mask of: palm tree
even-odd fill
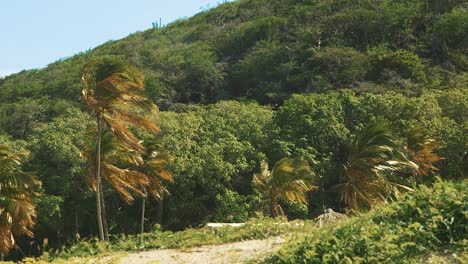
[[[101,139],[101,177],[107,181],[111,187],[115,189],[128,204],[134,201],[133,194],[144,195],[139,187],[148,184],[146,175],[132,168],[143,165],[143,160],[141,154],[120,143],[117,139],[114,134],[107,130],[104,130]],[[90,144],[81,153],[81,157],[88,162],[88,176],[86,179],[89,186],[95,191],[97,191],[96,172],[95,159],[96,161],[96,147],[93,143],[95,138],[95,132],[91,130],[87,137]],[[105,215],[104,193],[101,192],[103,230],[105,239],[108,239],[107,221]]]
[[[416,127],[407,132],[406,143],[406,149],[408,158],[412,161],[418,166],[417,175],[420,176],[424,176],[428,175],[432,171],[436,171],[439,169],[432,163],[434,163],[443,159],[435,153],[433,152],[441,147],[436,140],[428,136],[427,132],[424,128],[420,127]]]
[[[149,184],[146,175],[133,168],[138,166],[142,166],[144,161],[141,154],[129,148],[121,143],[109,130],[104,130],[101,139],[101,177],[107,181],[111,187],[117,191],[128,204],[134,201],[134,193],[144,195],[140,187]],[[86,179],[89,186],[96,191],[96,168],[95,164],[96,156],[96,145],[92,144],[95,138],[95,132],[91,128],[87,134],[88,143],[90,143],[81,153],[82,158],[88,162],[88,176]]]
[[[137,109],[152,111],[156,109],[152,102],[139,94],[143,89],[144,77],[140,70],[128,64],[116,59],[100,59],[102,60],[91,61],[84,66],[82,79],[84,87],[82,91],[82,101],[95,116],[97,125],[96,140],[96,168],[95,172],[97,216],[99,231],[99,235],[102,240],[107,239],[104,232],[103,221],[105,211],[103,210],[104,200],[102,196],[101,169],[101,139],[104,129],[109,129],[124,146],[143,154],[145,149],[129,129],[128,123],[151,131],[158,132],[159,128],[147,119],[133,112]]]
[[[30,172],[25,172],[21,170],[21,164],[23,159],[28,153],[24,151],[15,151],[9,146],[4,144],[0,144],[0,254],[2,259],[15,245],[15,237],[22,235],[33,236],[31,228],[35,223],[35,219],[36,215],[35,206],[32,201],[32,197],[36,195],[36,188],[41,184],[36,178],[34,173]]]
[[[163,181],[172,182],[172,176],[165,168],[165,164],[173,159],[171,156],[165,153],[160,153],[153,151],[144,159],[141,154],[121,144],[110,131],[104,131],[101,138],[101,175],[122,197],[128,203],[134,202],[134,194],[142,196],[141,232],[144,231],[145,208],[146,198],[148,194],[161,201],[165,193],[168,193]],[[96,167],[94,163],[96,152],[94,144],[89,144],[81,153],[81,157],[88,162],[88,167],[89,171],[87,179],[88,185],[94,190],[96,190],[96,180],[95,175]],[[95,132],[91,129],[87,134],[88,142],[93,142]]]
[[[351,144],[350,144],[346,162],[343,166],[343,171],[340,179],[340,183],[332,188],[340,192],[348,210],[356,209],[362,206],[373,207],[377,202],[385,201],[388,195],[397,195],[400,190],[411,191],[411,188],[392,182],[387,179],[387,173],[403,171],[404,170],[416,170],[417,166],[414,162],[408,161],[404,155],[399,149],[400,147],[396,139],[393,137],[387,124],[383,123],[375,123],[368,126],[358,133]]]
[[[309,166],[306,161],[299,159],[283,158],[276,163],[271,171],[268,168],[268,164],[265,160],[261,164],[261,172],[253,176],[253,186],[263,195],[264,200],[268,201],[270,214],[274,217],[285,215],[278,201],[281,198],[290,201],[301,202],[299,203],[307,204],[306,192],[316,188],[313,184],[313,174]]]
[[[140,232],[143,233],[144,229],[145,216],[146,200],[148,193],[152,196],[159,201],[161,208],[164,196],[164,195],[168,193],[167,187],[166,189],[164,182],[168,182],[172,183],[173,181],[172,175],[166,170],[165,165],[173,159],[169,154],[161,152],[152,151],[150,155],[148,156],[144,165],[143,170],[148,180],[148,184],[142,187],[144,195],[142,197],[142,206],[140,228]]]

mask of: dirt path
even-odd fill
[[[285,241],[281,236],[264,240],[254,240],[211,246],[204,246],[196,248],[191,248],[183,250],[166,249],[160,250],[154,250],[126,255],[120,259],[120,263],[141,264],[151,264],[162,263],[160,264],[181,263],[187,264],[196,263],[216,264],[241,263],[256,259],[279,249],[280,245]]]

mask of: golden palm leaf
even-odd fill
[[[161,199],[168,191],[164,184],[162,180],[171,183],[173,182],[173,178],[169,171],[165,167],[166,164],[172,160],[172,157],[166,153],[160,153],[153,151],[149,156],[147,161],[145,165],[145,172],[148,178],[149,183],[146,187],[148,192],[157,199]]]
[[[390,182],[387,178],[388,173],[410,170],[417,170],[418,166],[414,163],[408,160],[404,154],[399,150],[400,146],[391,133],[387,124],[383,123],[374,123],[361,130],[351,144],[346,164],[343,167],[343,172],[340,179],[340,183],[331,189],[341,193],[342,199],[346,205],[348,210],[353,210],[362,207],[372,207],[381,202],[384,202],[389,195],[398,195],[401,190],[410,190],[410,188]]]
[[[415,127],[408,132],[407,137],[407,143],[406,148],[408,153],[409,159],[418,165],[417,175],[422,176],[428,175],[432,171],[437,171],[438,169],[434,164],[434,163],[443,159],[434,152],[440,148],[440,144],[434,139],[430,137],[425,129],[421,127]]]
[[[36,212],[35,211],[35,206],[32,201],[33,196],[37,195],[36,190],[40,183],[36,178],[34,173],[21,171],[22,160],[28,153],[24,151],[16,151],[7,145],[0,145],[0,249],[1,253],[6,254],[9,250],[15,246],[15,236],[25,235],[32,236],[31,228],[35,223]]]
[[[284,213],[281,207],[278,203],[278,199],[282,197],[287,200],[307,204],[306,192],[316,188],[313,183],[313,174],[306,161],[299,159],[284,158],[276,162],[271,172],[268,169],[268,165],[264,160],[261,164],[261,173],[253,175],[253,186],[263,195],[264,199],[268,201],[270,205],[270,213],[274,216],[284,215]]]

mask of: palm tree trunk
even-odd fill
[[[277,217],[276,206],[276,195],[273,189],[272,188],[269,192],[269,208],[271,217],[275,218]]]
[[[140,233],[144,233],[145,214],[146,200],[146,190],[145,192],[145,196],[142,196],[142,201],[141,218],[140,229]]]
[[[78,209],[75,209],[75,241],[78,241],[80,236],[79,233],[79,222],[78,213]]]
[[[57,231],[57,236],[59,247],[60,248],[62,248],[61,237],[60,239],[61,236],[60,231],[61,230]]]
[[[320,203],[322,208],[319,209],[325,210],[325,199],[324,194],[325,196],[324,189],[324,180],[320,177],[319,176],[318,183],[318,188]]]
[[[101,177],[100,173],[101,167],[101,141],[102,127],[101,121],[99,116],[97,116],[97,120],[98,130],[96,148],[96,199],[97,213],[97,217],[99,233],[99,237],[102,241],[103,240],[105,239],[104,234],[102,217],[101,198]]]
[[[270,213],[273,218],[276,218],[277,217],[275,208],[276,203],[272,198],[270,201]]]
[[[103,226],[104,238],[107,241],[109,241],[109,234],[107,220],[106,216],[106,212],[105,201],[102,186],[102,182],[101,184],[101,191],[100,189],[101,196],[100,194],[101,202],[101,206],[102,210],[101,210]]]
[[[164,196],[162,195],[158,203],[158,222],[161,226],[163,223],[163,210]]]

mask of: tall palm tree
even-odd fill
[[[128,123],[151,131],[158,132],[159,128],[149,120],[135,113],[136,109],[151,111],[156,109],[152,102],[139,94],[144,88],[144,77],[141,71],[134,67],[120,60],[107,58],[89,62],[84,66],[82,80],[83,80],[82,101],[95,116],[97,125],[96,140],[96,168],[95,172],[97,217],[98,221],[99,235],[102,240],[107,239],[104,234],[103,219],[103,212],[104,200],[102,196],[101,169],[101,139],[104,129],[109,129],[124,146],[141,153],[145,153],[145,149],[129,129]]]
[[[135,194],[142,197],[141,232],[143,232],[144,228],[146,201],[148,194],[160,201],[163,199],[164,195],[168,193],[164,182],[173,182],[171,174],[166,170],[165,165],[173,159],[169,154],[156,151],[155,149],[162,146],[153,140],[145,141],[149,154],[144,156],[120,143],[114,135],[109,130],[103,132],[101,139],[101,175],[103,179],[107,181],[112,188],[116,190],[127,203],[133,202]],[[95,138],[95,134],[94,129],[90,128],[87,133],[88,145],[81,153],[81,158],[88,162],[88,176],[86,179],[89,186],[96,191],[95,165],[96,147],[93,143]]]
[[[424,176],[428,175],[432,171],[437,171],[438,169],[434,164],[434,163],[443,159],[435,153],[433,152],[440,148],[439,143],[434,139],[430,137],[425,129],[421,127],[416,127],[407,132],[406,143],[406,149],[408,158],[419,166],[416,174],[419,176]]]
[[[270,214],[274,217],[285,215],[278,201],[280,198],[284,198],[285,200],[299,202],[305,204],[307,204],[306,192],[316,188],[313,184],[313,177],[314,175],[306,161],[299,159],[283,158],[276,163],[271,171],[268,168],[268,164],[265,160],[261,164],[261,172],[253,176],[253,186],[263,195],[264,199],[268,201]]]
[[[411,192],[411,188],[389,181],[387,177],[387,173],[397,172],[407,170],[417,170],[417,164],[407,160],[404,154],[400,151],[400,147],[397,141],[391,133],[388,125],[382,122],[369,125],[359,132],[350,145],[347,156],[347,160],[343,167],[340,183],[332,188],[340,192],[343,200],[349,210],[356,209],[362,206],[373,207],[377,202],[385,201],[388,195],[396,195],[402,190]]]
[[[9,146],[4,144],[0,144],[0,254],[2,259],[15,245],[15,237],[22,235],[33,236],[31,228],[34,224],[36,215],[35,206],[32,201],[32,197],[37,194],[36,189],[41,184],[36,178],[34,173],[21,171],[21,164],[23,159],[28,153],[24,151],[15,151]]]
[[[140,187],[149,184],[146,175],[134,169],[137,166],[141,166],[143,163],[142,155],[119,142],[113,133],[106,129],[101,136],[101,177],[108,182],[111,187],[116,190],[128,204],[134,201],[133,194],[144,195]],[[92,190],[97,191],[96,172],[95,159],[96,161],[96,146],[92,144],[95,140],[95,132],[91,130],[87,137],[89,144],[81,153],[81,157],[88,162],[88,177],[85,179]],[[102,219],[103,225],[104,236],[107,241],[108,238],[107,222],[105,215],[104,193],[101,192]]]

